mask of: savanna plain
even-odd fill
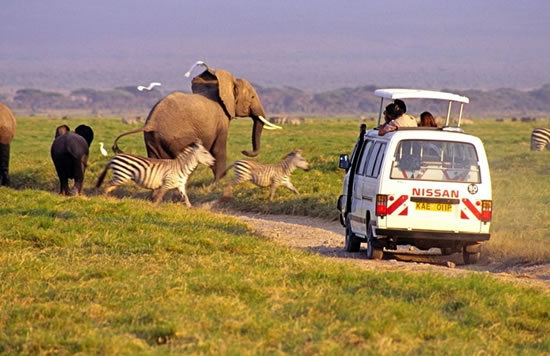
[[[117,135],[138,126],[121,124],[120,118],[74,118],[18,117],[17,134],[12,144],[10,170],[13,188],[0,188],[0,354],[338,354],[533,354],[550,354],[550,293],[547,288],[498,280],[487,273],[462,273],[456,276],[430,272],[396,272],[364,270],[305,251],[284,247],[257,233],[237,219],[200,208],[188,208],[167,196],[160,206],[151,205],[148,192],[134,185],[121,186],[108,198],[93,187],[108,158],[99,154],[99,141],[109,148]],[[516,122],[479,118],[463,129],[483,139],[488,155],[492,175],[494,208],[491,240],[482,245],[485,259],[513,264],[549,264],[550,260],[550,152],[530,152],[530,131],[537,126],[550,127],[550,121]],[[273,202],[266,201],[267,192],[248,183],[234,187],[233,199],[222,204],[231,209],[262,213],[312,216],[330,220],[337,219],[336,204],[344,171],[338,169],[338,154],[350,152],[357,137],[360,121],[346,118],[315,118],[300,126],[285,126],[284,130],[263,132],[261,162],[276,163],[293,149],[301,149],[313,168],[307,172],[297,170],[291,178],[300,195],[279,188]],[[59,197],[58,181],[49,153],[56,126],[67,123],[72,129],[83,122],[95,129],[85,181],[85,197]],[[197,206],[220,199],[224,182],[210,187],[212,173],[202,165],[193,175],[188,186],[191,203]],[[228,147],[228,163],[243,157],[239,151],[250,148],[251,120],[239,119],[231,124]],[[144,155],[143,137],[138,134],[119,140],[121,150]]]

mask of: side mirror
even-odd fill
[[[341,154],[339,158],[339,168],[344,169],[347,171],[349,168],[350,164],[349,160],[349,156],[346,154]]]

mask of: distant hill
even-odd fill
[[[266,109],[271,113],[330,115],[359,115],[379,113],[380,98],[374,96],[373,91],[378,88],[372,85],[352,88],[343,88],[316,94],[312,94],[293,88],[257,88]],[[527,91],[522,91],[511,89],[502,89],[487,91],[442,89],[442,90],[470,97],[470,102],[465,109],[465,116],[520,116],[524,115],[539,116],[550,116],[550,84],[547,84],[538,89]],[[425,110],[437,113],[447,113],[447,104],[440,101],[411,100],[407,102],[409,112],[418,114]]]
[[[166,94],[157,89],[147,92],[141,92],[132,87],[120,87],[110,90],[79,89],[66,94],[36,89],[21,89],[13,96],[0,93],[0,99],[19,114],[61,113],[114,114],[120,115],[137,113],[146,115],[156,102]],[[370,85],[351,88],[344,88],[313,94],[293,87],[267,88],[255,86],[267,112],[271,115],[289,114],[315,116],[356,115],[371,115],[379,111],[380,99],[372,95],[377,86]],[[472,90],[459,91],[450,89],[441,90],[460,94],[470,98],[470,104],[465,107],[465,116],[550,116],[550,83],[540,88],[528,91],[521,91],[513,89],[500,89],[488,91]],[[448,104],[437,101],[421,101],[411,100],[407,102],[409,112],[416,116],[423,111],[429,111],[441,115],[446,114]]]

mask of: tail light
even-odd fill
[[[492,201],[490,200],[482,200],[481,213],[481,221],[484,222],[490,222],[492,218]]]
[[[376,216],[386,216],[387,214],[387,202],[388,198],[387,195],[378,194],[376,197]]]

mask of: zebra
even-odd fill
[[[531,136],[531,151],[543,151],[545,147],[549,147],[550,139],[550,129],[548,128],[536,128],[532,131]]]
[[[108,194],[118,186],[130,180],[142,187],[152,189],[152,200],[155,205],[161,201],[165,193],[170,190],[176,188],[178,189],[187,207],[192,207],[186,193],[186,184],[190,175],[196,168],[201,163],[208,166],[213,166],[215,160],[208,150],[205,149],[200,140],[198,140],[191,145],[187,147],[173,159],[158,159],[148,158],[132,154],[123,153],[115,155],[108,163],[100,175],[96,184],[96,188],[99,188],[102,183],[109,168],[113,169],[113,177],[105,190],[105,194]]]
[[[224,175],[233,167],[235,174],[233,180],[226,185],[223,197],[227,199],[230,198],[233,185],[247,181],[250,181],[260,187],[266,187],[270,186],[269,201],[273,200],[276,189],[281,184],[296,194],[300,194],[293,185],[290,180],[290,176],[297,167],[307,171],[309,170],[309,165],[299,149],[290,153],[278,164],[264,164],[251,160],[238,160],[228,167],[224,173]]]

